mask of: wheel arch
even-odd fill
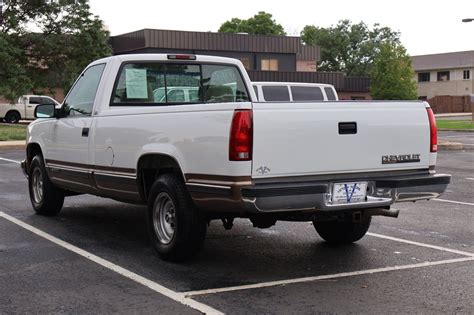
[[[40,154],[43,156],[43,153],[41,148],[39,144],[37,143],[28,143],[27,147],[26,148],[26,169],[28,170],[30,166],[32,160],[35,155]]]
[[[159,175],[172,172],[178,174],[185,182],[185,177],[181,167],[177,159],[169,155],[161,153],[147,153],[139,157],[137,164],[137,182],[140,195],[143,200],[147,200],[152,186]]]
[[[11,109],[9,110],[5,113],[4,119],[6,119],[6,118],[10,113],[14,113],[18,114],[19,118],[20,121],[22,117],[20,112],[16,109]]]

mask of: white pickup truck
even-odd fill
[[[3,120],[8,123],[18,123],[20,119],[35,119],[34,113],[36,106],[40,104],[46,104],[59,105],[59,103],[51,97],[42,95],[24,95],[20,97],[16,103],[12,104],[4,103],[0,104],[0,122],[3,118]]]
[[[187,258],[196,253],[203,243],[208,222],[215,219],[221,219],[228,230],[235,218],[249,218],[255,227],[264,228],[272,226],[277,220],[312,221],[317,232],[326,241],[337,243],[355,242],[364,236],[374,215],[397,217],[398,211],[389,207],[396,202],[433,199],[444,192],[450,180],[450,175],[435,174],[437,144],[435,120],[428,103],[419,101],[363,102],[258,102],[248,76],[240,61],[228,58],[190,55],[143,54],[114,56],[93,62],[80,75],[59,110],[52,105],[39,105],[36,111],[37,120],[28,126],[26,157],[21,166],[27,176],[31,202],[36,213],[53,216],[61,210],[65,196],[86,193],[128,202],[148,205],[148,231],[153,244],[162,258],[177,261]],[[167,93],[156,93],[157,89],[173,90],[174,86],[198,91],[197,96],[180,99],[164,97]]]

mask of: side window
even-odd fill
[[[236,67],[224,65],[202,65],[202,73],[204,101],[207,103],[240,102],[244,102],[249,101],[249,97],[241,76]]]
[[[322,92],[322,91],[319,87],[297,86],[292,86],[291,89],[293,97],[293,101],[323,101],[324,99]]]
[[[289,91],[287,86],[262,86],[262,90],[265,101],[290,101]]]
[[[257,86],[253,85],[253,88],[255,93],[257,97],[257,100],[259,100],[258,90]]]
[[[30,97],[29,103],[32,104],[42,104],[41,97]]]
[[[57,105],[56,104],[51,98],[47,97],[42,97],[41,100],[41,104],[53,105]]]
[[[92,112],[94,102],[101,76],[105,67],[105,64],[99,64],[88,68],[78,79],[66,98],[62,109],[63,117],[84,116],[90,116]]]
[[[336,97],[334,92],[332,88],[328,87],[325,87],[324,89],[328,100],[331,101],[336,100]]]

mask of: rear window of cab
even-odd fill
[[[240,72],[237,67],[232,65],[165,63],[153,62],[133,62],[123,64],[116,79],[110,105],[115,106],[171,105],[186,104],[212,103],[245,102],[250,101],[249,96]]]

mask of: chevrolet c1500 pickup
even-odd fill
[[[326,241],[336,243],[356,242],[366,234],[373,215],[397,217],[398,211],[389,207],[396,202],[434,199],[444,192],[450,181],[450,175],[435,174],[437,135],[435,119],[428,103],[420,101],[396,101],[258,102],[252,83],[239,60],[220,57],[168,54],[115,55],[91,63],[78,78],[60,108],[50,105],[39,105],[36,109],[37,120],[28,126],[26,156],[21,166],[27,176],[32,206],[38,214],[55,215],[61,210],[66,195],[91,194],[148,206],[147,227],[152,243],[162,258],[177,261],[192,257],[202,246],[209,221],[219,219],[228,230],[236,218],[248,218],[257,228],[269,228],[278,220],[313,222],[316,231]]]

